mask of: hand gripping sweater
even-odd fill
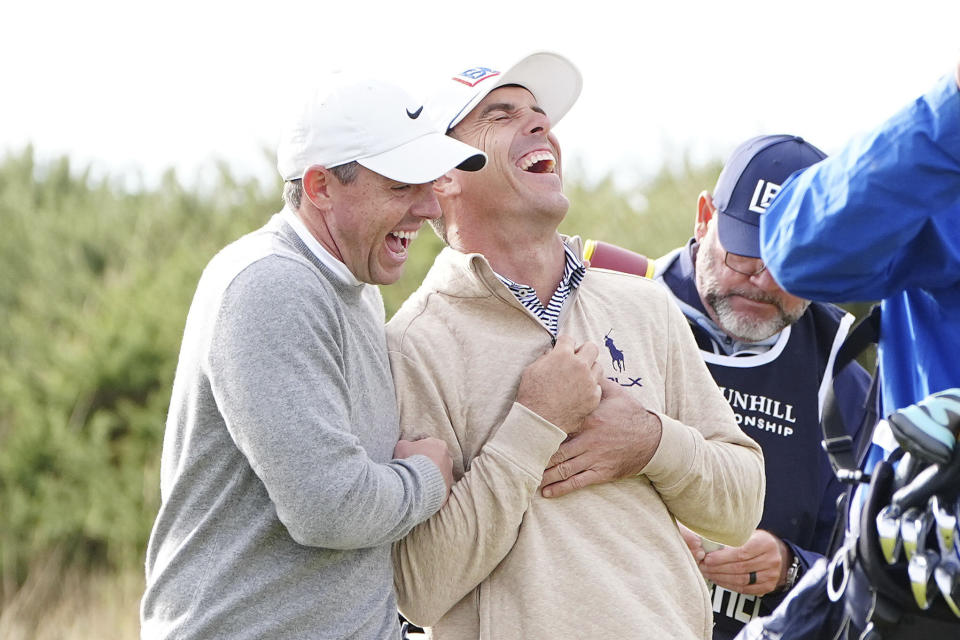
[[[399,638],[390,562],[390,544],[440,507],[446,489],[438,468],[424,456],[391,461],[399,430],[383,333],[383,304],[376,287],[345,285],[326,269],[278,215],[268,225],[223,249],[205,269],[188,316],[165,434],[161,474],[162,504],[146,551],[147,588],[141,606],[142,638],[215,639]]]
[[[658,449],[640,476],[583,489],[558,499],[544,499],[537,490],[544,467],[566,435],[514,401],[522,370],[551,346],[551,336],[496,277],[485,257],[446,249],[440,253],[424,282],[388,324],[388,345],[399,401],[402,431],[407,436],[430,435],[445,439],[453,452],[456,483],[446,506],[394,546],[395,578],[401,611],[415,623],[433,627],[434,639],[640,638],[703,639],[711,637],[711,610],[705,583],[677,528],[675,518],[709,538],[734,545],[742,544],[760,519],[764,491],[763,459],[759,447],[737,427],[731,409],[710,377],[684,319],[662,286],[640,277],[591,268],[560,316],[560,333],[599,344],[604,371],[662,419],[663,433]]]

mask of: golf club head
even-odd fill
[[[911,561],[915,554],[926,550],[926,541],[934,523],[934,515],[928,511],[922,511],[915,507],[913,507],[903,514],[901,521],[901,532],[903,549],[907,562]]]
[[[897,562],[902,548],[901,521],[899,509],[892,505],[887,505],[881,509],[876,518],[876,523],[881,550],[886,562],[891,565]]]
[[[918,550],[911,558],[907,568],[913,594],[918,606],[925,610],[929,608],[935,599],[937,592],[937,586],[934,579],[935,570],[940,560],[938,552],[926,550]]]
[[[954,553],[954,546],[957,538],[956,534],[957,528],[957,515],[955,509],[955,505],[939,496],[935,495],[930,500],[930,510],[934,515],[936,526],[937,537],[942,557],[947,558],[950,554]]]
[[[960,563],[960,496],[958,496],[954,503],[953,513],[957,519],[952,537],[954,545],[954,549],[957,554],[958,563]]]
[[[960,566],[954,564],[942,563],[935,568],[934,575],[935,581],[944,599],[954,614],[960,619]]]

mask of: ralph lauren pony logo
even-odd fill
[[[604,337],[604,344],[609,352],[614,372],[625,373],[625,357],[624,352],[617,347],[610,335],[613,329],[611,328]],[[619,376],[616,376],[608,378],[624,387],[639,386],[643,386],[641,383],[641,377],[635,377],[625,376],[626,382],[620,380]]]
[[[609,335],[612,330],[612,328],[604,338],[604,343],[608,350],[611,358],[613,367],[615,371],[624,372],[624,355],[622,351],[617,348],[613,340]]]

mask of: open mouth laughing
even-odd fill
[[[554,173],[556,168],[556,160],[554,155],[550,151],[544,150],[536,150],[525,155],[517,162],[517,166],[522,170],[526,172],[543,174]]]
[[[396,254],[401,255],[405,254],[409,246],[419,233],[419,230],[411,231],[393,231],[388,234],[386,239],[388,248]]]

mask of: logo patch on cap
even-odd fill
[[[500,75],[500,72],[486,67],[475,67],[466,70],[456,75],[452,79],[472,87],[486,79]]]
[[[764,213],[776,194],[780,191],[781,185],[761,179],[757,182],[750,204],[749,210],[756,213]]]

